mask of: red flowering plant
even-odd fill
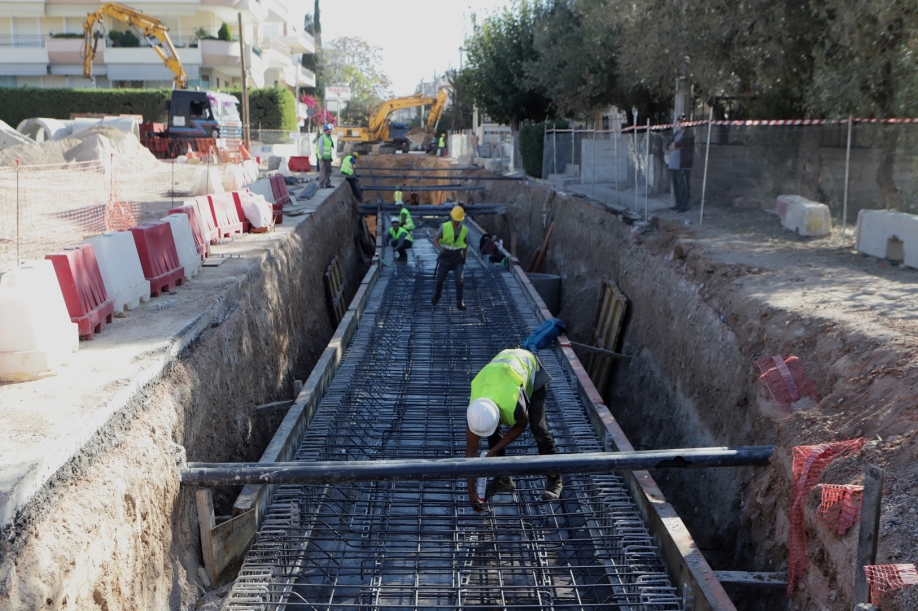
[[[337,125],[337,118],[331,113],[323,109],[320,104],[319,101],[312,97],[304,94],[299,99],[299,101],[313,111],[311,120],[319,124],[328,124]]]

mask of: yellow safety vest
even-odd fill
[[[404,227],[399,227],[398,232],[395,232],[395,228],[390,227],[389,232],[389,236],[391,240],[398,240],[403,233],[406,237],[406,242],[413,242],[413,237],[411,233],[407,231]]]
[[[397,189],[394,193],[394,200],[395,202],[399,201],[403,201],[403,191]]]
[[[341,166],[341,173],[348,176],[353,176],[354,173],[353,164],[354,159],[353,155],[347,155],[343,160]]]
[[[534,355],[529,351],[520,349],[509,349],[501,352],[487,365],[481,370],[471,383],[471,394],[470,401],[480,398],[487,398],[495,402],[499,410],[501,425],[513,426],[516,422],[514,414],[522,387],[527,397],[531,398],[536,374],[538,370],[538,363]]]
[[[468,228],[462,224],[458,237],[454,235],[453,226],[451,220],[443,223],[441,230],[442,234],[439,242],[440,246],[448,250],[462,250],[467,249],[466,238],[468,234]]]
[[[415,227],[410,213],[407,209],[403,207],[399,214],[399,218],[401,222],[401,226],[408,231],[412,231]]]
[[[445,138],[441,136],[439,139],[438,146],[440,148],[445,148]]]
[[[334,144],[332,138],[323,133],[320,137],[319,143],[320,158],[326,160],[331,160],[332,158]]]

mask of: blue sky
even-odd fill
[[[431,80],[435,71],[439,76],[449,67],[459,68],[461,46],[465,37],[470,31],[471,16],[474,12],[480,18],[508,4],[508,0],[365,0],[320,0],[320,15],[323,41],[342,36],[356,36],[381,49],[382,70],[392,81],[391,92],[397,96],[412,94],[421,79]],[[307,6],[311,13],[313,3],[306,0]]]

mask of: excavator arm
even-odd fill
[[[423,94],[414,94],[416,95],[389,100],[383,103],[374,115],[370,118],[368,128],[370,141],[384,141],[388,139],[388,118],[391,113],[399,109],[435,104],[435,99],[421,95]]]
[[[448,95],[446,89],[442,89],[437,93],[436,100],[432,103],[427,123],[427,130],[430,135],[435,135],[437,125],[442,115],[448,100]]]
[[[157,53],[167,68],[171,70],[174,75],[173,79],[176,86],[181,89],[187,88],[188,78],[168,33],[168,29],[163,23],[136,10],[120,4],[111,2],[103,4],[96,12],[88,14],[84,27],[84,78],[92,78],[92,63],[96,54],[96,42],[94,34],[96,27],[105,16],[119,20],[140,30],[144,37],[148,39],[156,39],[157,43],[152,45],[153,50]]]

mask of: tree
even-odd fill
[[[366,125],[370,114],[387,98],[392,97],[388,89],[390,82],[388,78],[381,70],[380,48],[369,45],[364,39],[353,37],[341,37],[331,41],[323,49],[321,68],[322,80],[325,84],[344,83],[351,87],[351,98],[346,109],[341,113],[342,123]]]
[[[224,21],[218,31],[217,38],[222,41],[232,41],[232,36],[228,24]]]
[[[518,136],[520,126],[523,121],[536,121],[554,116],[555,108],[545,90],[527,76],[526,67],[529,63],[537,61],[539,57],[535,42],[536,6],[524,0],[517,0],[510,6],[478,23],[474,15],[472,19],[473,34],[465,41],[468,56],[469,91],[474,102],[479,108],[498,122],[510,125],[514,138],[515,159],[520,159]]]
[[[449,93],[451,104],[444,110],[440,120],[440,125],[449,125],[451,130],[471,129],[472,125],[472,109],[470,89],[470,74],[465,70],[460,71],[452,69],[446,71],[445,76],[451,86]]]

